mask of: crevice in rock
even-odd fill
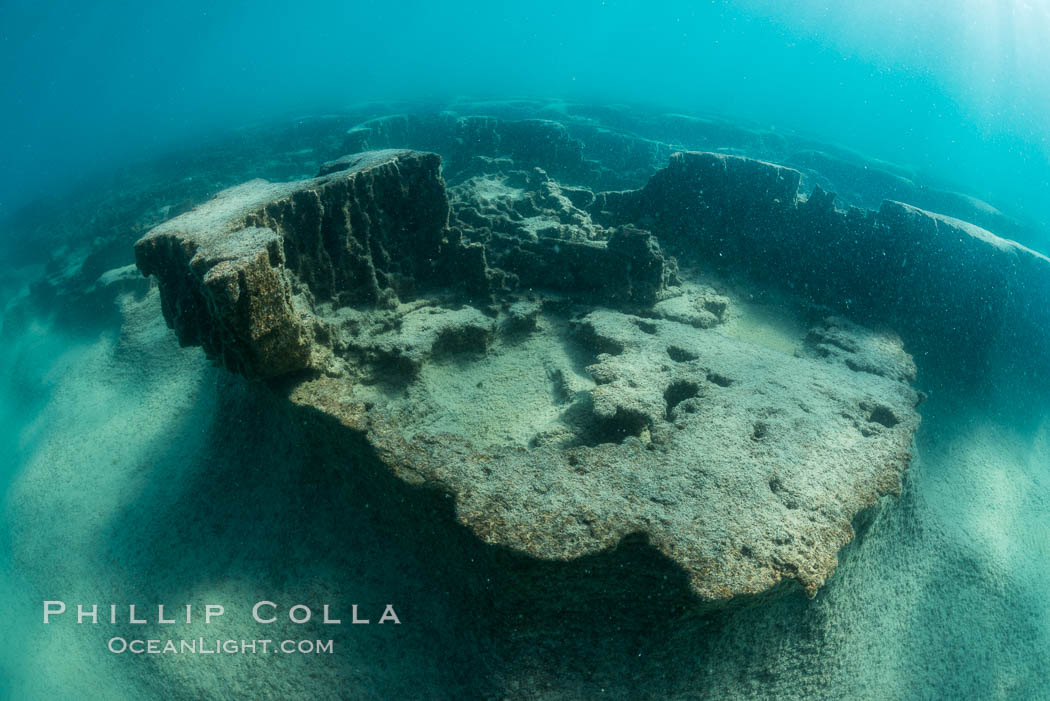
[[[666,404],[666,416],[670,421],[674,409],[684,400],[697,397],[700,391],[700,386],[695,382],[687,380],[677,380],[667,387],[664,393],[664,397]]]
[[[879,405],[872,409],[868,417],[868,421],[879,424],[887,428],[892,428],[897,425],[900,421],[890,408],[885,406]]]
[[[676,346],[669,346],[667,349],[668,356],[675,362],[689,362],[698,359],[698,355],[689,351]]]
[[[657,328],[656,324],[640,319],[632,319],[632,323],[643,332],[647,334],[653,335],[657,333]]]
[[[712,383],[721,387],[729,387],[735,381],[717,372],[712,372],[707,374],[707,380]]]

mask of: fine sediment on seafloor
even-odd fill
[[[197,344],[229,370],[267,379],[295,404],[336,419],[354,441],[365,440],[387,468],[408,483],[432,486],[455,496],[457,518],[485,541],[547,560],[566,560],[609,550],[629,536],[639,535],[684,570],[693,591],[703,601],[716,602],[798,586],[813,595],[835,569],[837,551],[854,536],[851,521],[885,494],[898,493],[918,423],[915,366],[893,333],[870,331],[841,318],[818,319],[791,354],[730,331],[735,302],[689,272],[681,272],[648,229],[646,217],[609,212],[610,196],[562,186],[541,170],[498,159],[479,164],[453,189],[450,203],[435,154],[384,150],[349,156],[323,167],[319,178],[291,183],[248,182],[151,231],[135,246],[139,268],[159,279],[165,317],[185,344]],[[740,164],[758,178],[765,165]]]

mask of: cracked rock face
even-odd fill
[[[419,278],[428,279],[443,243],[448,207],[437,156],[403,151],[378,151],[349,157],[327,165],[322,176],[310,181],[276,184],[257,180],[223,191],[211,202],[152,230],[135,245],[138,268],[161,279],[163,312],[184,344],[199,344],[231,370],[251,376],[272,376],[320,365],[316,308],[324,305],[387,304]]]
[[[493,161],[446,194],[438,156],[410,151],[382,151],[348,156],[324,167],[316,179],[292,183],[248,182],[153,230],[136,245],[139,268],[160,280],[165,317],[184,343],[195,343],[233,372],[283,380],[273,386],[292,402],[333,416],[354,437],[363,437],[387,467],[406,482],[434,486],[455,496],[457,518],[485,541],[549,560],[565,560],[611,549],[626,537],[638,533],[684,570],[697,597],[713,603],[797,585],[812,595],[835,570],[837,551],[853,537],[852,519],[884,495],[898,492],[918,421],[913,362],[896,336],[832,317],[798,328],[794,353],[761,341],[763,329],[739,333],[737,301],[668,258],[639,215],[631,225],[595,221],[589,212],[597,198],[588,189],[564,187],[542,171]],[[756,203],[791,192],[797,183],[758,179]],[[746,198],[725,203],[726,213],[740,205],[765,218]],[[743,164],[740,177],[767,171]]]

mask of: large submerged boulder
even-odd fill
[[[319,178],[291,183],[248,182],[151,231],[136,246],[139,268],[159,278],[165,316],[183,343],[198,344],[231,371],[280,380],[271,386],[295,405],[335,420],[348,444],[365,445],[403,482],[444,490],[455,498],[457,518],[483,540],[542,560],[567,560],[607,552],[629,537],[641,536],[683,570],[695,596],[713,604],[794,587],[812,594],[829,578],[859,513],[899,490],[918,420],[914,365],[895,334],[864,329],[844,319],[813,319],[812,329],[800,328],[793,353],[761,342],[762,332],[735,332],[733,299],[706,286],[694,273],[680,273],[649,230],[656,215],[705,217],[728,230],[741,207],[759,223],[781,215],[796,184],[785,169],[768,178],[763,163],[725,161],[733,175],[711,199],[721,210],[683,214],[666,203],[636,201],[634,225],[606,224],[611,213],[592,220],[594,194],[555,183],[543,172],[496,161],[455,188],[451,206],[435,154],[381,150],[350,156],[323,167]]]

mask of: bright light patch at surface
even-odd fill
[[[880,70],[912,73],[943,86],[947,95],[988,134],[1020,130],[1043,144],[1047,143],[1045,116],[1050,113],[1050,4],[1044,0],[963,0],[956,2],[913,2],[909,0],[824,2],[748,1],[750,11],[767,16],[790,31],[834,47],[846,59],[853,58],[873,63]]]

